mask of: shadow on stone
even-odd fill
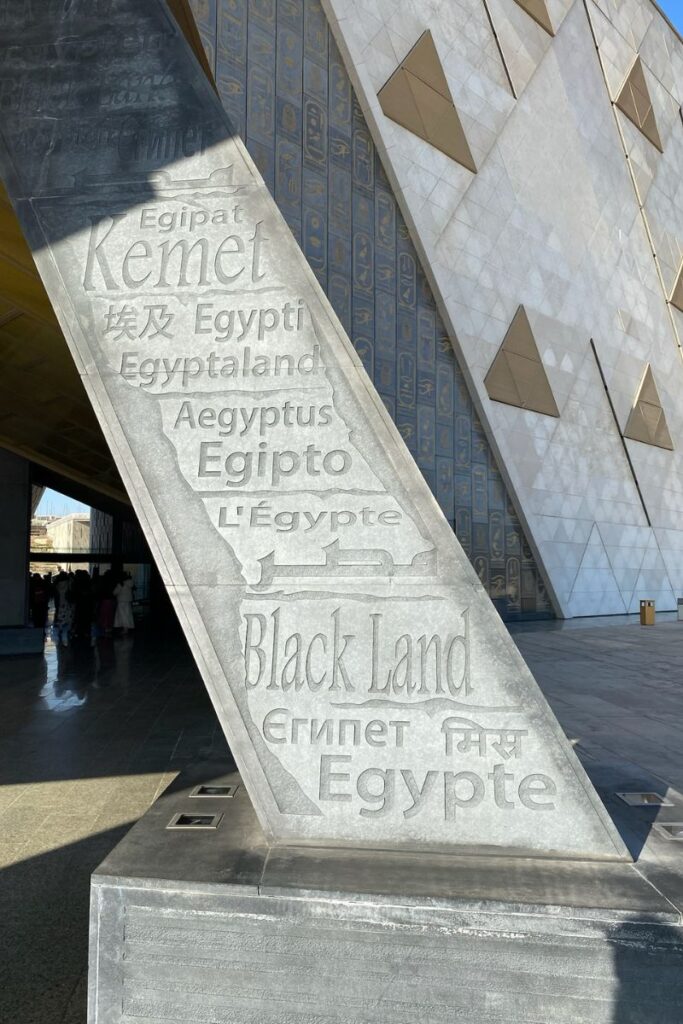
[[[18,195],[35,196],[53,188],[97,196],[119,186],[131,193],[131,204],[152,200],[174,162],[199,156],[234,134],[218,105],[206,103],[205,72],[187,50],[182,76],[170,55],[177,42],[176,19],[166,5],[135,6],[135,24],[131,24],[130,7],[124,3],[101,4],[76,0],[70,3],[22,4],[4,14],[6,40],[27,41],[42,49],[43,59],[34,67],[27,67],[22,47],[8,47],[5,67],[9,76],[33,85],[17,91],[4,125],[7,146],[22,155],[21,163],[8,172],[5,183],[16,202]],[[69,93],[73,104],[63,116],[68,120],[77,107],[77,125],[72,123],[70,144],[55,145],[52,126],[36,121],[35,97],[42,94],[49,73],[54,99],[61,90]],[[114,38],[129,67],[135,69],[127,89],[123,77],[117,82],[103,73],[103,62],[110,60]],[[108,220],[111,208],[106,201],[100,207],[89,205],[76,230]],[[23,222],[22,229],[33,249],[40,252],[46,241],[36,224]],[[66,218],[50,225],[51,245],[75,231]],[[54,149],[54,160],[49,169],[42,156],[47,149]],[[58,41],[53,47],[45,39]]]
[[[86,1024],[89,890],[90,875],[104,857],[123,838],[132,822],[96,834],[77,842],[67,842],[50,852],[27,858],[0,871],[0,913],[4,938],[2,962],[0,966],[0,986],[3,1020],[26,1024]]]
[[[618,793],[654,793],[666,798],[669,794],[669,788],[660,778],[631,762],[620,759],[616,754],[611,757],[604,756],[599,760],[593,758],[582,760],[583,766],[628,850],[633,860],[637,862],[663,809],[658,804],[629,806],[619,797]]]
[[[676,1024],[681,1018],[683,1003],[683,931],[642,916],[615,928],[610,937],[613,947],[615,983],[616,987],[611,1024]]]

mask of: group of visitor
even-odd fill
[[[78,570],[74,573],[61,571],[54,577],[49,573],[42,576],[36,572],[29,579],[29,602],[31,619],[34,627],[45,629],[48,621],[50,602],[54,609],[52,623],[53,638],[56,645],[68,646],[70,640],[79,638],[93,640],[99,636],[111,636],[115,630],[121,630],[124,635],[135,628],[132,607],[134,588],[132,579],[129,573],[117,574],[108,569],[101,576],[97,567],[91,576],[87,570]]]

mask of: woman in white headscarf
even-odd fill
[[[114,628],[122,628],[124,635],[130,630],[134,630],[134,620],[132,611],[133,591],[133,582],[130,574],[124,574],[120,583],[116,585],[113,592],[116,602],[116,611],[114,621]]]

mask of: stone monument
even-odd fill
[[[252,162],[231,129],[215,94],[161,0],[25,4],[5,3],[6,65],[15,82],[2,109],[3,175],[84,381],[199,665],[265,832],[276,842],[363,847],[500,850],[612,858],[623,856],[622,843],[384,408]]]
[[[5,75],[12,79],[0,108],[0,169],[78,367],[229,741],[259,824],[249,818],[254,850],[346,849],[360,872],[384,854],[414,867],[416,854],[435,856],[441,874],[450,870],[439,857],[467,854],[614,861],[629,859],[623,843],[425,483],[255,167],[162,0],[6,0],[0,9]],[[109,918],[97,899],[93,905],[93,960],[119,957],[101,942]],[[123,1020],[104,1004],[95,980],[92,1020]],[[200,845],[178,852],[178,888],[189,871]],[[223,871],[229,890],[210,890],[219,901],[246,876]],[[399,886],[411,888],[404,869]]]

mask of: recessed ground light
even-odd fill
[[[655,792],[621,792],[616,795],[629,806],[673,806],[673,803],[665,797]]]
[[[681,823],[656,824],[654,827],[657,832],[668,840],[683,842],[683,822]]]
[[[199,814],[179,813],[174,816],[166,827],[168,829],[216,829],[218,826],[223,816],[222,814]]]
[[[233,798],[238,788],[238,785],[209,785],[199,785],[195,787],[189,795],[192,798]]]

